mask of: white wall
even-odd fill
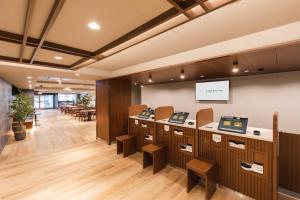
[[[0,77],[0,154],[7,141],[8,136],[7,135],[9,128],[10,130],[11,124],[10,120],[11,121],[8,117],[9,110],[9,106],[11,102],[12,98],[12,85],[7,82]]]
[[[146,86],[142,87],[142,103],[152,107],[171,105],[178,111],[185,111],[190,112],[189,118],[194,118],[197,111],[202,108],[212,107],[214,111],[214,120],[219,121],[221,115],[231,115],[249,118],[249,126],[252,126],[264,128],[272,128],[272,113],[276,111],[279,113],[279,122],[280,130],[287,132],[300,134],[300,72],[290,72],[286,73],[244,77],[232,78],[230,84],[230,100],[222,102],[210,101],[201,102],[195,100],[195,82],[185,82],[161,84]]]

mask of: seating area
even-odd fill
[[[61,113],[68,115],[73,116],[75,120],[84,121],[94,121],[96,118],[96,109],[93,107],[87,107],[79,105],[75,106],[71,105],[63,105],[59,107]]]

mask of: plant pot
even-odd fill
[[[26,138],[26,126],[22,124],[22,125],[13,126],[13,128],[15,139],[16,141],[23,140]]]

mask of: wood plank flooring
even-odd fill
[[[132,200],[139,199],[148,200],[152,199],[167,200],[204,199],[204,189],[199,186],[195,187],[190,193],[186,193],[186,173],[184,170],[175,168],[169,166],[153,176],[151,167],[142,170],[142,155],[138,153],[123,159],[122,155],[116,155],[116,144],[109,145],[102,141],[95,141],[95,122],[79,122],[68,116],[62,115],[57,111],[44,111],[41,117],[40,126],[36,127],[25,141],[15,142],[11,138],[0,157],[0,199],[10,200],[15,199],[42,200],[73,199],[109,199]],[[211,200],[227,200],[249,199],[249,198],[224,187],[219,187]]]

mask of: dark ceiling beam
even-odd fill
[[[30,64],[34,64],[33,63],[37,55],[38,51],[42,46],[47,36],[55,21],[59,14],[62,9],[63,6],[65,2],[65,0],[56,0],[49,15],[42,31],[42,33],[40,37],[40,41],[38,45],[34,50],[32,56],[30,60]]]
[[[184,9],[179,6],[174,0],[166,0],[171,4],[172,4],[174,8],[178,10],[181,14],[185,15],[188,19],[192,19],[192,17],[187,14]]]
[[[172,8],[142,25],[124,35],[108,44],[100,48],[94,52],[94,55],[97,56],[104,52],[113,48],[137,36],[157,26],[174,17],[180,14],[175,8]],[[88,60],[87,58],[83,58],[74,63],[70,66],[72,69],[81,64],[87,61]],[[100,59],[100,60],[105,58],[104,57]]]
[[[196,0],[197,2],[206,12],[210,10],[209,9],[205,4],[204,2],[206,1],[203,0]]]
[[[23,31],[23,38],[21,47],[20,52],[20,57],[19,62],[22,63],[24,51],[26,44],[26,40],[27,42],[29,28],[32,20],[33,12],[36,0],[28,0],[27,7],[26,16]]]
[[[71,47],[59,44],[46,41],[45,40],[41,48],[44,49],[59,52],[63,53],[77,56],[82,57],[93,58],[94,56],[93,52],[91,52],[84,50]],[[0,30],[0,40],[4,41],[18,44],[22,44],[23,40],[23,36],[18,34],[8,32]],[[27,46],[36,47],[38,46],[39,42],[39,40],[35,38],[28,37],[26,43]]]
[[[39,61],[34,61],[34,63],[33,64],[42,66],[47,67],[57,68],[62,69],[69,69],[69,66],[67,65],[51,63]],[[12,62],[19,63],[19,58],[5,56],[1,56],[0,54],[0,60]],[[30,62],[31,61],[27,59],[23,59],[23,63],[29,64]]]

